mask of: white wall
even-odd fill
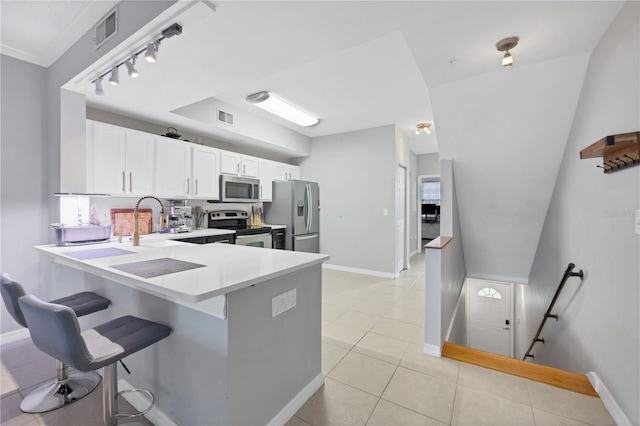
[[[417,156],[417,165],[416,163],[417,171],[417,175],[438,175],[440,172],[439,153],[432,153],[430,154],[423,154]]]
[[[2,75],[2,191],[0,195],[2,208],[2,251],[0,257],[2,270],[11,273],[14,279],[24,284],[27,291],[43,298],[48,298],[53,281],[49,273],[49,260],[34,253],[33,246],[53,242],[53,234],[49,229],[49,223],[59,220],[59,201],[52,194],[60,190],[60,134],[61,130],[60,87],[75,75],[172,4],[175,1],[128,1],[119,3],[119,33],[96,51],[93,44],[91,32],[86,34],[46,70],[2,55],[1,59]],[[20,328],[12,319],[6,320],[3,310],[1,331],[5,333]]]
[[[584,54],[570,57],[497,71],[431,89],[441,158],[451,158],[456,160],[456,178],[467,270],[470,277],[509,282],[526,283],[531,267],[563,151],[570,129],[588,56]]]
[[[441,302],[441,337],[443,342],[447,335],[450,325],[453,320],[456,308],[464,283],[466,275],[465,258],[463,247],[464,240],[461,235],[455,174],[454,173],[454,163],[450,160],[440,160],[441,175],[441,235],[454,237],[442,251]],[[464,323],[456,323],[456,329],[451,331],[455,335],[460,334],[459,328],[464,327]]]
[[[0,270],[9,274],[24,285],[28,292],[38,292],[41,287],[41,277],[48,265],[41,265],[33,246],[48,241],[46,181],[47,177],[46,152],[49,139],[45,135],[46,117],[46,69],[2,54],[0,60],[2,95],[0,108],[1,112],[0,181]],[[3,307],[2,311],[0,332],[3,333],[20,328]]]
[[[395,125],[321,137],[312,138],[311,156],[300,163],[303,179],[318,182],[320,190],[320,251],[331,256],[328,264],[388,274],[395,274],[395,180],[397,165],[395,159]],[[388,216],[383,215],[383,209],[388,209]]]
[[[419,187],[417,179],[419,175],[417,165],[417,155],[410,151],[409,176],[409,199],[410,201],[409,206],[410,228],[410,253],[414,253],[419,252],[418,237],[418,224],[420,223],[418,219],[419,193]]]
[[[441,215],[442,229],[441,236],[449,236],[453,239],[441,249],[425,249],[425,353],[436,356],[440,355],[444,342],[448,335],[454,336],[455,342],[460,342],[459,336],[465,336],[465,321],[453,321],[460,316],[455,312],[463,288],[466,275],[463,241],[460,231],[459,216],[453,165],[452,160],[440,160],[441,176]]]
[[[587,274],[581,285],[577,278],[571,278],[557,304],[560,322],[549,321],[543,333],[546,342],[534,350],[536,362],[580,373],[595,371],[602,379],[632,424],[640,424],[640,350],[640,274],[639,269],[640,237],[634,233],[634,211],[640,208],[640,166],[607,175],[597,168],[598,159],[580,160],[578,152],[603,136],[640,130],[640,20],[640,2],[627,2],[592,54],[554,191],[529,279],[530,285],[520,287],[518,313],[527,312],[521,322],[521,332],[524,336],[518,344],[517,353],[521,357],[534,333],[568,263],[573,262]]]

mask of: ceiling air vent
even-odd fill
[[[234,124],[234,119],[232,114],[226,112],[219,109],[217,109],[217,121],[223,123],[233,126]]]
[[[118,28],[118,10],[119,9],[115,8],[110,12],[100,21],[96,25],[94,35],[95,33],[94,41],[96,50],[100,47],[107,41],[117,34]]]

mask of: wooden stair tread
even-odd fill
[[[445,342],[441,356],[448,358],[523,378],[594,397],[599,397],[586,376],[550,367],[519,360],[450,343]]]

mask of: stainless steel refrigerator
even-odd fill
[[[273,191],[271,204],[265,203],[265,223],[270,224],[286,225],[285,249],[296,251],[319,253],[319,188],[317,183],[298,180],[273,182]]]

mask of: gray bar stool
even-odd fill
[[[117,361],[159,341],[170,335],[172,329],[161,324],[130,316],[120,317],[88,330],[81,332],[76,315],[72,309],[62,305],[44,302],[31,295],[20,297],[19,302],[36,347],[80,371],[91,371],[104,367],[103,396],[103,420],[106,425],[117,425],[117,417],[136,417],[146,414],[154,404],[153,393],[144,389],[135,389],[148,395],[151,401],[150,406],[144,411],[128,415],[117,413],[117,397],[121,392],[117,393]]]
[[[68,366],[57,359],[57,379],[47,383],[37,388],[24,398],[20,405],[21,411],[29,413],[42,413],[56,409],[80,399],[87,395],[97,387],[101,379],[100,375],[94,372],[68,374]],[[83,292],[52,301],[54,303],[67,306],[73,310],[78,317],[106,309],[110,303],[108,299],[91,292]],[[26,294],[23,288],[18,282],[11,279],[8,274],[2,273],[0,281],[0,289],[6,307],[11,316],[23,327],[28,327],[19,304],[18,299]]]

